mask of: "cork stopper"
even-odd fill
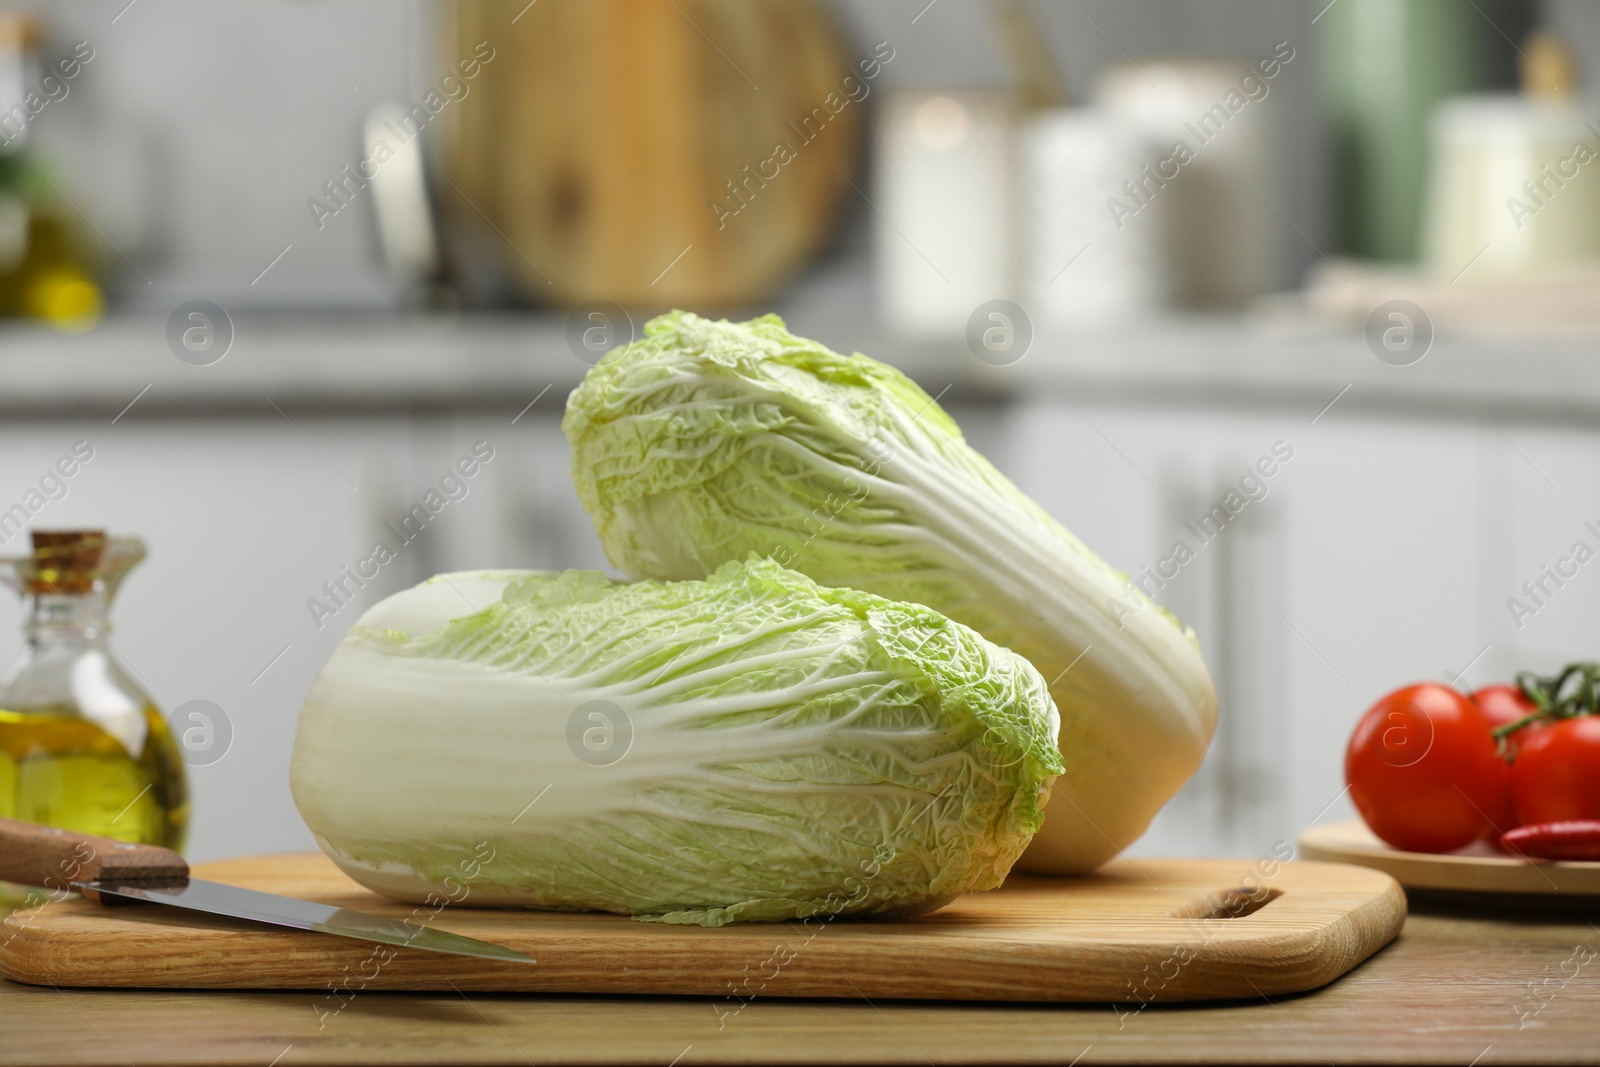
[[[102,558],[106,545],[106,534],[100,530],[36,530],[32,530],[33,568],[27,579],[28,590],[33,593],[81,594],[92,591],[100,572]]]

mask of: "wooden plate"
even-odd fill
[[[1483,841],[1453,853],[1435,854],[1401,851],[1384,844],[1358,819],[1309,828],[1298,837],[1302,859],[1349,863],[1370,867],[1389,873],[1406,888],[1461,893],[1560,896],[1600,896],[1600,862],[1533,862],[1505,855]]]

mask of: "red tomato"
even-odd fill
[[[1533,824],[1565,820],[1600,819],[1600,716],[1582,716],[1560,720],[1534,732],[1521,741],[1519,752],[1512,766],[1511,787],[1515,810],[1520,824]]]
[[[1483,713],[1492,729],[1513,723],[1535,712],[1538,708],[1525,697],[1518,686],[1509,684],[1495,684],[1480,688],[1472,693],[1471,698]],[[1542,723],[1520,728],[1505,739],[1514,748],[1520,745],[1530,732],[1541,727]]]
[[[1345,774],[1355,806],[1373,832],[1392,847],[1409,851],[1444,852],[1460,848],[1489,833],[1510,829],[1509,767],[1498,755],[1485,716],[1475,703],[1454,689],[1440,684],[1419,684],[1396,690],[1375,703],[1357,724],[1346,753]]]
[[[1492,728],[1503,726],[1525,717],[1537,711],[1537,707],[1523,695],[1521,689],[1515,685],[1502,683],[1489,685],[1474,691],[1470,698],[1477,704]]]

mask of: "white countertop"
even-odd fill
[[[1600,340],[1546,339],[1525,342],[1441,337],[1421,362],[1401,368],[1378,361],[1360,333],[1289,318],[1194,318],[1159,321],[1112,333],[1067,337],[1040,336],[1024,358],[1009,367],[990,367],[972,356],[962,340],[916,341],[891,337],[865,317],[818,308],[791,310],[790,327],[838,348],[859,350],[901,367],[933,395],[949,388],[949,399],[1004,399],[1058,391],[1067,397],[1210,406],[1303,405],[1311,416],[1339,395],[1342,408],[1448,417],[1600,423]],[[175,357],[166,344],[164,320],[113,318],[81,336],[30,326],[0,326],[0,415],[9,418],[117,415],[136,399],[127,417],[270,413],[269,401],[286,411],[502,409],[515,413],[547,388],[565,394],[588,368],[567,347],[564,315],[554,314],[361,317],[294,315],[235,316],[236,337],[226,357],[211,366],[193,367]]]

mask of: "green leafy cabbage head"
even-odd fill
[[[1067,873],[1091,869],[1142,834],[1157,810],[1198,767],[1215,726],[1216,696],[1193,635],[1057,522],[965,442],[953,419],[901,372],[860,354],[844,355],[790,333],[775,315],[736,324],[674,311],[648,322],[641,340],[608,354],[570,396],[563,426],[572,447],[572,478],[613,563],[636,578],[693,579],[753,552],[799,570],[820,582],[929,606],[1028,658],[1049,681],[1060,715],[1066,771],[1055,788],[1060,797],[1023,866]]]
[[[929,909],[954,896],[997,886],[1042,821],[1041,805],[1062,765],[1056,745],[1058,719],[1043,679],[1024,659],[925,607],[818,584],[769,560],[730,561],[703,581],[616,583],[595,572],[445,575],[376,605],[344,639],[314,684],[301,715],[291,770],[295,802],[331,857],[357,881],[403,900],[439,898],[553,909],[599,909],[666,921],[704,924]]]

